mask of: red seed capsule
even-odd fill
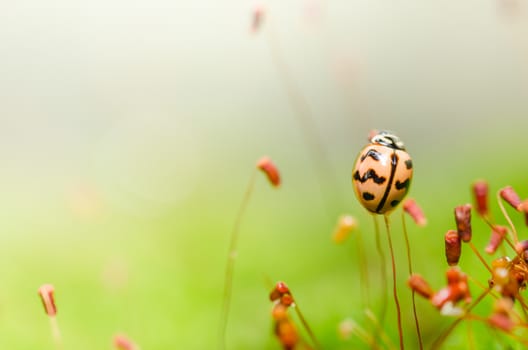
[[[415,201],[416,200],[410,199],[408,199],[404,202],[403,207],[404,211],[408,213],[413,219],[418,226],[425,226],[427,222],[427,220],[422,210]]]
[[[280,303],[284,305],[285,306],[291,306],[294,302],[294,300],[291,294],[287,293],[283,295],[282,295],[280,299]]]
[[[445,252],[446,258],[448,265],[453,266],[458,264],[461,254],[461,242],[460,237],[457,231],[453,230],[448,230],[445,235]]]
[[[471,302],[471,297],[467,280],[467,276],[463,273],[456,267],[451,267],[453,268],[449,268],[446,274],[448,285],[444,288],[435,293],[431,299],[431,303],[437,308],[442,309],[444,305],[448,302],[456,303],[463,300],[467,303]]]
[[[513,189],[510,185],[500,190],[500,194],[501,198],[511,205],[514,209],[519,210],[519,207],[521,203],[521,201],[518,195]]]
[[[408,285],[412,290],[426,298],[429,299],[434,295],[434,291],[421,275],[416,274],[412,274],[409,278],[407,282]]]
[[[269,157],[262,157],[257,163],[257,168],[261,170],[266,174],[269,181],[274,187],[279,187],[281,182],[280,175],[280,174],[277,168],[274,163],[273,163]]]
[[[57,311],[54,298],[54,289],[53,285],[49,284],[44,284],[46,285],[43,285],[39,288],[38,293],[42,301],[45,311],[48,316],[52,317],[56,315]]]
[[[475,201],[475,205],[477,213],[481,216],[488,216],[488,196],[489,188],[487,182],[483,180],[479,180],[474,183],[472,187]]]
[[[490,240],[488,244],[485,249],[486,253],[491,254],[495,253],[499,246],[502,242],[507,232],[507,228],[503,226],[499,226],[497,225],[495,226],[494,226],[491,233]]]
[[[471,204],[466,204],[455,207],[455,217],[458,233],[462,241],[467,242],[471,240],[472,233],[471,224]]]
[[[289,294],[290,292],[289,288],[287,286],[284,282],[277,282],[276,286],[274,288],[271,292],[270,295],[270,299],[271,301],[275,301],[279,299],[285,294]]]

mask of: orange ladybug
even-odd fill
[[[360,202],[368,211],[378,214],[386,214],[396,208],[406,195],[408,191],[412,177],[413,169],[412,161],[410,156],[406,151],[403,142],[395,135],[386,131],[380,131],[370,138],[370,142],[359,154],[352,173],[352,182],[357,197]]]

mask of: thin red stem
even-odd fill
[[[220,349],[225,349],[226,345],[225,337],[228,320],[231,299],[234,269],[237,251],[237,246],[240,228],[241,220],[248,205],[255,182],[256,174],[256,170],[254,170],[243,198],[241,205],[237,214],[231,235],[231,239],[228,254],[226,266],[225,277],[223,304],[220,319],[218,347]]]
[[[404,348],[403,332],[402,327],[401,312],[400,305],[397,292],[397,284],[396,267],[394,254],[390,230],[390,225],[388,216],[384,215],[387,237],[389,245],[390,252],[391,258],[392,274],[393,280],[393,295],[397,313],[397,320],[399,336],[400,349],[403,350]]]
[[[406,226],[405,218],[405,214],[402,210],[402,224],[407,253],[409,275],[413,274],[409,239]],[[416,291],[412,290],[412,298],[413,314],[417,336],[418,337],[419,345],[420,350],[423,350],[423,344],[417,311],[415,299],[415,292]]]

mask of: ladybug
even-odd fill
[[[413,167],[411,157],[406,151],[403,142],[395,135],[386,131],[380,131],[370,138],[370,142],[359,154],[354,167],[352,175],[352,181],[356,195],[361,204],[370,212],[378,214],[386,214],[396,208],[406,195],[408,191],[412,177]]]

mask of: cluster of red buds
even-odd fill
[[[498,201],[502,211],[511,228],[492,223],[488,201],[489,186],[486,181],[480,180],[473,183],[472,190],[474,201],[474,205],[466,204],[457,206],[454,211],[456,230],[448,230],[444,237],[446,258],[449,268],[446,273],[447,285],[443,288],[435,292],[423,277],[417,274],[412,274],[408,281],[409,288],[429,300],[431,304],[440,310],[442,314],[460,316],[437,340],[433,345],[439,345],[461,320],[473,317],[483,320],[489,325],[510,335],[516,337],[513,332],[516,327],[520,326],[524,327],[528,326],[527,321],[522,318],[515,309],[515,302],[518,301],[524,315],[528,315],[528,307],[520,293],[528,285],[528,240],[518,241],[516,230],[512,222],[503,206],[502,201],[507,203],[518,212],[523,213],[528,224],[528,200],[523,201],[510,185],[498,191]],[[484,291],[473,303],[468,284],[468,276],[457,267],[461,256],[462,248],[462,242],[467,243],[490,273],[487,289],[483,284],[478,284]],[[503,256],[495,259],[489,265],[470,240],[472,236],[471,215],[472,208],[482,218],[491,229],[490,241],[485,248],[486,254],[495,254],[505,241],[516,252],[514,257]],[[472,308],[490,293],[495,300],[491,314],[485,318],[471,315]],[[468,307],[460,307],[456,305],[463,301]],[[500,250],[505,254],[505,247]]]
[[[440,310],[443,315],[460,315],[463,310],[455,306],[463,300],[466,304],[471,302],[471,296],[466,275],[457,267],[451,267],[446,271],[447,285],[436,293],[423,277],[417,274],[412,274],[408,280],[408,284],[411,289],[431,302],[431,304]]]
[[[287,285],[283,282],[278,282],[270,294],[270,299],[274,304],[272,312],[272,316],[274,324],[274,332],[282,346],[286,350],[294,349],[299,342],[299,334],[292,320],[289,315],[288,310],[294,303],[294,300]]]

